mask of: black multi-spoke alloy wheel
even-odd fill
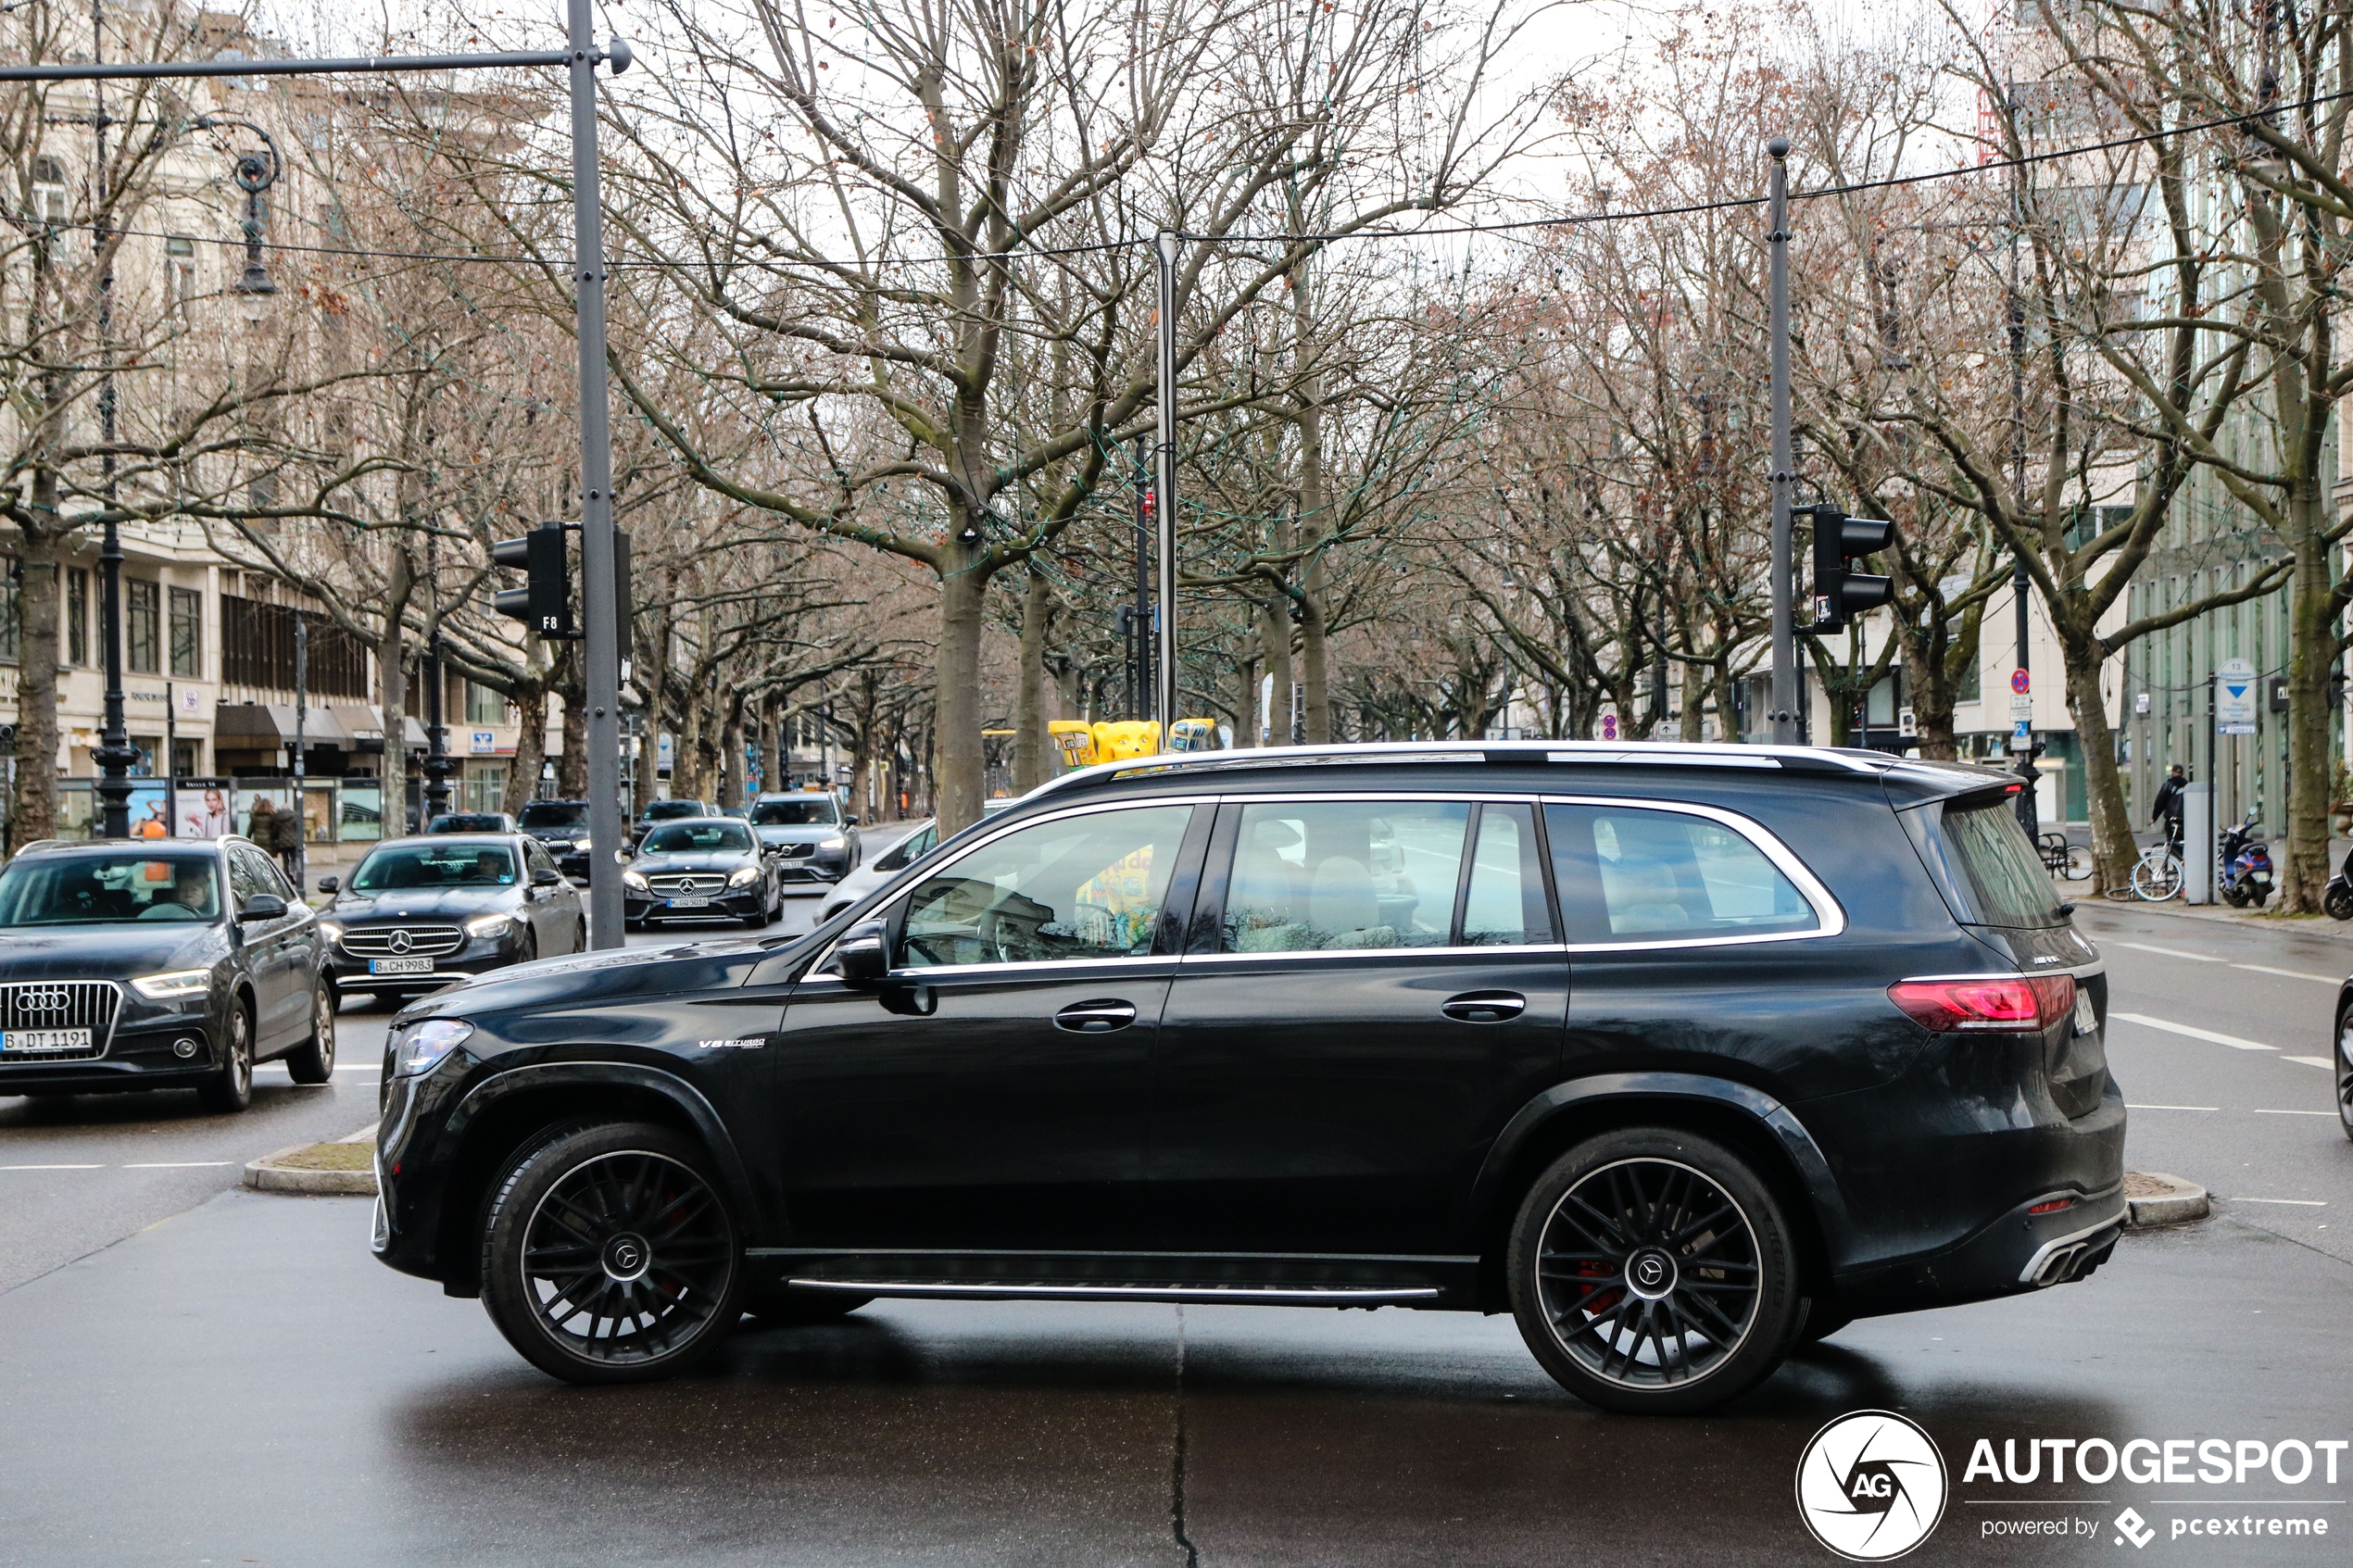
[[[1768,1188],[1741,1158],[1711,1140],[1667,1128],[1638,1128],[1592,1137],[1563,1155],[1530,1186],[1513,1228],[1507,1271],[1511,1302],[1524,1338],[1541,1365],[1569,1391],[1602,1408],[1629,1413],[1677,1414],[1709,1408],[1752,1386],[1777,1367],[1794,1338],[1803,1304],[1789,1223]]]
[[[555,1128],[523,1150],[500,1180],[483,1235],[483,1300],[500,1331],[527,1360],[557,1377],[583,1385],[640,1382],[667,1377],[692,1366],[715,1349],[740,1315],[743,1288],[739,1229],[698,1144],[673,1130],[648,1123],[603,1123]]]
[[[226,1114],[244,1110],[250,1102],[253,1064],[252,1019],[242,999],[232,999],[227,1012],[228,1037],[222,1064],[197,1086],[198,1102],[208,1111]]]
[[[331,1083],[335,1063],[335,1016],[337,998],[331,986],[323,982],[313,987],[310,1010],[313,1027],[308,1040],[285,1057],[288,1073],[295,1083],[312,1086]]]
[[[2342,1128],[2348,1139],[2353,1139],[2353,1010],[2338,1017],[2336,1035],[2336,1059],[2334,1064],[2337,1106]]]

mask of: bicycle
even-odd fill
[[[2146,901],[2163,901],[2179,896],[2183,890],[2184,875],[2182,862],[2171,843],[2160,843],[2149,847],[2135,863],[2129,877],[2133,895]]]

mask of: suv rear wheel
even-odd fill
[[[1738,1155],[1709,1140],[1668,1128],[1635,1128],[1592,1137],[1563,1155],[1530,1186],[1511,1232],[1507,1273],[1511,1304],[1524,1338],[1540,1363],[1570,1392],[1601,1408],[1629,1413],[1676,1414],[1709,1408],[1753,1386],[1780,1363],[1793,1340],[1804,1305],[1790,1226],[1768,1187]]]
[[[714,1351],[740,1314],[743,1291],[740,1231],[699,1145],[672,1129],[648,1123],[603,1123],[556,1127],[521,1151],[499,1181],[483,1235],[483,1300],[495,1323],[521,1354],[550,1374],[580,1385],[652,1381],[686,1370]]]

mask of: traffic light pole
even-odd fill
[[[623,946],[623,913],[619,851],[624,833],[621,800],[620,623],[612,508],[605,301],[605,265],[602,252],[595,69],[599,55],[594,40],[591,0],[567,0],[575,226],[575,275],[582,456],[582,566],[589,815],[590,947],[599,950]]]
[[[600,50],[594,42],[590,0],[567,0],[568,41],[565,50],[308,59],[231,59],[0,66],[0,83],[424,72],[562,66],[570,70],[575,218],[575,275],[577,333],[580,355],[584,585],[591,834],[599,852],[590,854],[591,947],[608,948],[623,946],[620,865],[611,854],[621,843],[619,685],[620,612],[610,500],[610,430],[594,68],[601,59],[620,74],[634,59],[627,44],[617,39]]]
[[[1177,668],[1176,607],[1176,567],[1175,410],[1176,372],[1175,345],[1176,272],[1180,239],[1175,231],[1164,229],[1154,237],[1158,268],[1157,374],[1157,454],[1154,507],[1158,531],[1157,591],[1153,715],[1160,722],[1160,751],[1173,750],[1173,730],[1177,715]]]
[[[1793,573],[1793,562],[1792,505],[1793,472],[1789,347],[1786,159],[1790,143],[1778,135],[1767,143],[1771,160],[1768,193],[1770,406],[1770,663],[1769,716],[1773,744],[1793,745],[1798,739]]]

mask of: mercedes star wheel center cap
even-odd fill
[[[1629,1286],[1634,1294],[1647,1299],[1660,1299],[1672,1292],[1678,1281],[1678,1272],[1672,1258],[1659,1248],[1643,1248],[1629,1259],[1627,1269]]]
[[[649,1266],[651,1259],[650,1247],[643,1238],[632,1233],[623,1233],[609,1239],[603,1247],[601,1261],[604,1272],[616,1282],[627,1283],[642,1277]]]

